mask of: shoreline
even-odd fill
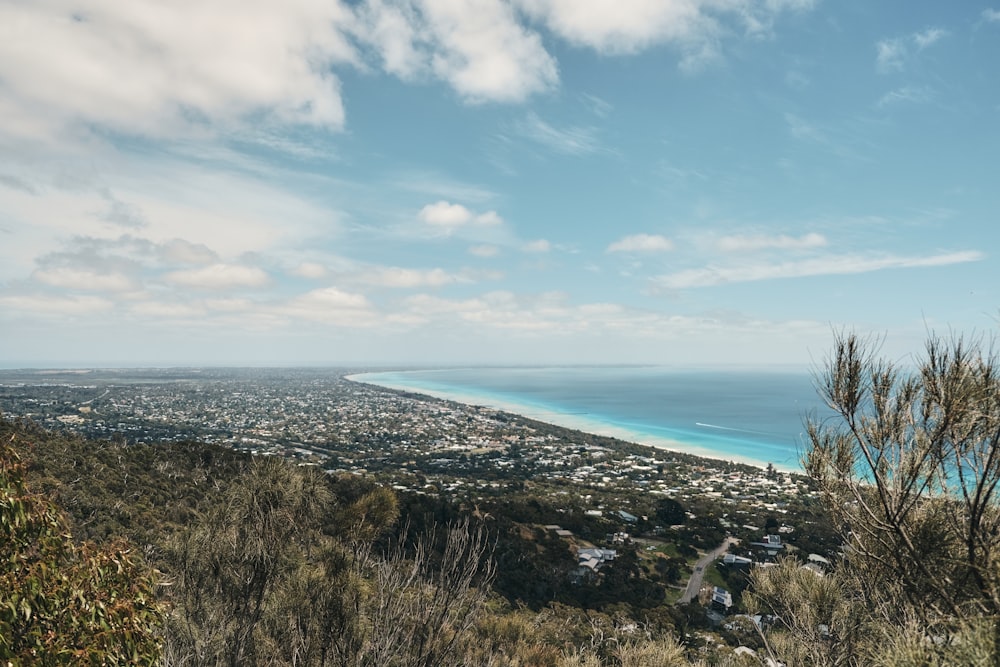
[[[723,456],[717,451],[688,442],[666,437],[604,421],[563,412],[525,401],[506,401],[492,396],[463,393],[409,386],[405,384],[368,379],[385,371],[357,373],[343,376],[345,380],[362,384],[459,403],[471,407],[486,407],[558,427],[603,437],[609,437],[635,444],[721,462],[732,462],[764,469],[770,464],[779,472],[803,474],[803,470],[797,466],[789,466],[783,463],[766,461],[738,455]]]

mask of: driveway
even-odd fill
[[[685,604],[690,603],[692,599],[696,598],[701,588],[705,570],[708,567],[718,558],[728,550],[730,546],[739,542],[737,538],[729,537],[720,545],[713,550],[707,553],[696,562],[694,571],[683,594],[678,601],[678,604]]]

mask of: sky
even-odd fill
[[[928,333],[992,336],[1000,318],[1000,165],[1000,4],[919,0],[202,0],[0,0],[0,366],[529,364],[808,365],[824,359],[838,330],[876,336],[890,358],[918,354]]]

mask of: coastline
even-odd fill
[[[760,460],[750,457],[721,452],[689,442],[602,420],[556,410],[550,407],[525,401],[504,400],[488,394],[463,393],[387,381],[373,376],[382,376],[381,372],[357,373],[343,376],[345,380],[392,390],[460,403],[472,407],[486,407],[559,427],[604,437],[609,437],[632,443],[717,461],[738,463],[765,469],[769,464],[779,471],[803,475],[803,470],[797,466],[790,466],[782,462]]]

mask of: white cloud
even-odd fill
[[[888,269],[936,267],[983,260],[985,254],[975,251],[963,251],[922,257],[907,257],[887,256],[873,257],[852,255],[823,257],[791,262],[777,263],[746,264],[729,266],[712,266],[675,272],[654,278],[652,282],[655,287],[666,290],[677,290],[728,284],[787,278],[795,278],[828,275],[843,275],[864,273]]]
[[[532,112],[527,115],[525,120],[517,124],[515,128],[518,133],[527,138],[554,151],[569,155],[581,155],[595,152],[600,149],[600,145],[596,138],[596,129],[591,127],[572,127],[564,129],[557,128],[547,123]]]
[[[551,249],[551,244],[548,240],[542,239],[537,239],[523,244],[521,248],[523,252],[530,253],[548,253]]]
[[[326,268],[320,264],[312,262],[303,262],[296,267],[292,272],[293,274],[304,278],[313,279],[319,279],[323,277],[327,274]]]
[[[900,39],[884,39],[876,43],[876,66],[879,72],[886,73],[903,69],[903,61],[907,54],[907,50],[904,42]]]
[[[412,288],[426,286],[437,287],[449,284],[474,282],[470,276],[449,273],[439,268],[426,270],[410,269],[395,267],[388,267],[364,273],[360,276],[360,281],[369,284],[392,288]]]
[[[172,302],[146,301],[135,304],[130,308],[132,312],[145,318],[170,319],[186,319],[199,318],[205,315],[205,309],[199,304]]]
[[[901,103],[908,103],[917,104],[929,101],[933,95],[933,91],[929,88],[921,86],[904,86],[888,92],[881,97],[875,105],[880,109]]]
[[[424,206],[418,214],[421,220],[430,225],[446,229],[453,229],[470,224],[485,226],[496,226],[502,224],[502,218],[494,211],[490,211],[477,215],[464,206],[442,200],[435,203]]]
[[[0,209],[14,224],[9,235],[0,242],[0,280],[22,278],[29,272],[24,265],[60,247],[67,247],[84,238],[108,244],[104,255],[120,254],[175,268],[231,262],[245,253],[266,253],[299,248],[305,238],[321,241],[339,232],[338,212],[284,186],[279,168],[255,177],[244,170],[205,162],[185,163],[155,151],[137,154],[115,151],[104,144],[84,159],[70,153],[13,154],[32,181],[45,184],[41,196],[0,186]],[[146,224],[123,235],[122,226],[108,223],[102,213],[107,207],[106,192],[110,189],[141,211]]]
[[[453,204],[443,200],[435,203],[424,206],[419,213],[419,217],[428,224],[443,227],[457,227],[466,224],[472,220],[473,216],[470,210],[459,204]]]
[[[944,37],[948,35],[948,31],[938,28],[930,28],[913,34],[912,38],[918,49],[924,49],[934,44]]]
[[[220,299],[208,299],[204,302],[206,307],[214,311],[231,312],[242,312],[251,310],[255,306],[254,302],[247,299],[239,298],[224,298]]]
[[[329,287],[311,291],[295,299],[294,303],[301,305],[309,305],[339,309],[360,310],[370,309],[371,305],[365,296],[346,292],[335,287]]]
[[[369,0],[359,10],[361,25],[358,37],[375,47],[386,70],[406,80],[411,80],[419,76],[434,76],[449,83],[465,100],[474,103],[491,101],[520,102],[531,94],[552,88],[559,78],[556,62],[543,46],[540,35],[520,24],[517,16],[508,3],[498,0]]]
[[[984,20],[988,22],[995,23],[1000,23],[1000,10],[990,8],[986,8],[988,9],[984,9],[981,15]]]
[[[169,282],[177,285],[199,289],[225,289],[243,287],[259,287],[269,282],[268,274],[259,268],[238,265],[224,264],[220,263],[197,269],[183,270],[168,273],[163,277]]]
[[[0,4],[0,24],[17,30],[0,41],[0,80],[4,81],[0,101],[26,117],[40,118],[36,131],[48,124],[92,123],[128,133],[165,136],[188,133],[203,121],[233,123],[259,114],[279,122],[340,127],[345,119],[337,79],[331,72],[331,65],[355,61],[356,56],[343,31],[352,21],[351,9],[339,1],[290,0],[284,3],[181,0],[165,4],[154,0],[93,0],[82,5],[72,0],[53,0],[42,3],[17,2]]]
[[[172,239],[160,245],[160,254],[165,261],[172,263],[203,265],[213,263],[219,259],[216,253],[203,244],[192,243],[182,239]]]
[[[424,294],[415,295],[404,300],[400,318],[418,335],[429,332],[448,332],[456,342],[473,339],[518,337],[531,339],[563,356],[558,358],[578,359],[593,349],[594,336],[605,342],[616,341],[630,351],[644,339],[653,345],[669,340],[684,345],[714,339],[727,346],[747,335],[758,341],[770,339],[795,340],[805,333],[828,337],[828,324],[803,321],[773,322],[731,313],[710,315],[682,315],[631,308],[617,303],[597,302],[574,304],[568,295],[559,292],[530,295],[495,291],[464,299],[450,299]],[[634,348],[636,360],[656,358],[656,348]]]
[[[475,256],[485,258],[494,257],[498,255],[500,250],[496,245],[481,244],[483,245],[476,245],[469,247],[468,252]]]
[[[103,272],[67,267],[55,267],[47,269],[41,269],[33,273],[33,277],[37,280],[48,285],[73,290],[77,289],[92,291],[127,291],[135,289],[135,282],[124,274],[117,272]]]
[[[910,56],[911,46],[919,52],[933,45],[949,34],[947,30],[931,27],[921,31],[916,32],[904,37],[890,38],[879,40],[876,44],[876,67],[879,72],[886,73],[902,70]]]
[[[363,295],[347,292],[332,286],[311,291],[297,297],[286,305],[278,309],[281,313],[293,317],[337,326],[356,327],[370,327],[378,322],[378,316],[369,300]]]
[[[624,237],[614,242],[608,246],[607,252],[611,253],[618,252],[660,252],[669,251],[674,248],[673,242],[664,236],[641,233]]]
[[[109,311],[114,308],[113,302],[104,298],[93,296],[74,296],[62,297],[43,295],[9,295],[0,297],[0,304],[3,310],[16,311],[33,314],[60,317],[80,315],[87,315]]]
[[[475,224],[485,226],[497,226],[502,224],[503,222],[502,218],[494,211],[487,211],[487,212],[477,215],[474,220]]]
[[[796,250],[820,247],[827,245],[827,240],[823,235],[816,233],[809,233],[797,238],[787,235],[767,236],[763,235],[751,236],[741,236],[737,235],[721,237],[717,243],[719,249],[726,252],[745,252],[769,249]]]
[[[758,3],[741,0],[718,2],[711,0],[591,0],[585,3],[574,0],[516,0],[519,7],[534,20],[542,22],[552,31],[575,44],[590,47],[602,53],[633,53],[655,44],[671,44],[680,50],[690,66],[697,60],[703,60],[718,51],[718,42],[729,29],[722,24],[726,21],[740,25],[747,34],[761,35],[769,33],[776,17],[786,11],[808,9],[814,4],[812,0],[773,1]]]

